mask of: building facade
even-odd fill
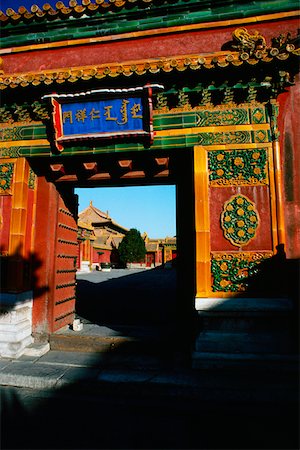
[[[261,298],[295,295],[287,291],[263,291],[252,283],[260,267],[279,258],[290,261],[298,259],[300,254],[299,223],[300,196],[299,189],[299,39],[298,34],[299,14],[297,1],[236,2],[224,7],[224,2],[127,0],[107,1],[36,2],[30,7],[23,7],[21,2],[4,2],[0,15],[2,37],[0,87],[2,91],[0,114],[0,184],[1,224],[0,228],[2,280],[1,350],[3,355],[20,354],[32,339],[41,339],[73,321],[75,300],[75,276],[78,254],[77,202],[74,187],[107,186],[123,186],[135,184],[177,184],[177,203],[179,300],[174,303],[179,328],[188,334],[193,314],[231,301],[233,311],[238,300],[248,292],[250,309]]]
[[[113,267],[121,267],[118,251],[118,247],[125,235],[130,230],[117,223],[110,217],[108,212],[105,213],[97,208],[90,201],[90,205],[78,215],[78,237],[79,255],[77,268],[82,271],[101,270],[101,264],[105,265],[109,264]],[[136,268],[146,267],[151,268],[156,267],[171,261],[176,258],[176,238],[150,239],[145,231],[141,236],[145,243],[146,252],[145,259],[139,262],[131,263],[129,267]]]

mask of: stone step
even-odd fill
[[[292,340],[290,335],[286,332],[275,331],[271,332],[259,332],[255,331],[251,332],[235,332],[213,331],[206,331],[206,330],[199,334],[196,342],[195,349],[197,351],[203,352],[224,353],[240,353],[251,354],[255,353],[262,354],[286,354],[291,352],[292,346]]]
[[[124,336],[120,337],[81,336],[76,335],[52,334],[50,338],[50,347],[51,351],[68,352],[95,355],[101,363],[108,367],[119,368],[128,368],[136,370],[147,368],[155,369],[164,367],[169,368],[182,363],[174,354],[174,347],[161,342],[148,340],[136,339]]]
[[[203,370],[226,369],[230,370],[235,369],[241,369],[247,372],[249,371],[258,371],[276,373],[284,373],[291,372],[298,373],[299,367],[299,355],[266,354],[244,353],[239,354],[229,353],[203,352],[199,352],[195,351],[192,358],[193,362],[193,368]]]
[[[130,345],[134,346],[135,340],[131,338],[123,337],[110,337],[88,336],[82,336],[59,334],[52,334],[50,337],[50,346],[51,350],[69,351],[92,352],[110,352],[122,346],[126,346]]]

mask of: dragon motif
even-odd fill
[[[233,41],[231,46],[233,50],[238,50],[241,54],[245,53],[251,56],[258,52],[264,52],[266,49],[266,41],[264,37],[257,31],[252,34],[249,33],[246,28],[238,28],[232,33]]]

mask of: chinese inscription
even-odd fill
[[[143,106],[141,98],[116,99],[64,104],[61,105],[62,117],[63,136],[94,134],[111,133],[116,133],[124,131],[143,131],[144,120],[143,113]]]

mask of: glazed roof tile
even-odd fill
[[[97,224],[101,224],[101,231],[106,224],[109,230],[110,226],[111,227],[124,234],[129,230],[116,222],[109,216],[108,212],[106,213],[97,208],[90,203],[88,207],[79,213],[79,219],[87,224],[91,225],[95,227],[95,233],[97,234],[96,228]]]
[[[56,18],[67,18],[72,16],[77,17],[85,15],[92,15],[98,12],[103,13],[107,11],[117,11],[129,5],[138,4],[143,5],[147,5],[155,2],[152,0],[74,0],[67,1],[67,0],[55,2],[55,1],[46,2],[38,0],[33,1],[20,1],[21,5],[11,2],[12,7],[4,8],[0,12],[0,21],[4,23],[8,22],[13,23],[17,23],[20,21],[26,21],[34,19],[47,19],[52,20]],[[27,5],[26,7],[21,4]]]
[[[146,250],[149,251],[157,251],[158,249],[158,243],[146,243]]]
[[[79,213],[79,218],[81,221],[86,223],[90,225],[93,223],[98,222],[103,223],[111,221],[111,219],[107,214],[90,204],[86,209]]]
[[[163,72],[168,73],[177,71],[182,72],[188,69],[193,71],[204,70],[220,70],[239,67],[260,65],[266,63],[285,61],[293,57],[297,57],[297,68],[300,54],[298,38],[292,40],[289,36],[274,38],[272,47],[267,47],[262,35],[249,34],[245,28],[238,28],[233,34],[234,39],[232,49],[203,55],[182,55],[165,58],[154,58],[147,60],[139,60],[89,66],[51,69],[43,71],[9,74],[0,73],[0,89],[34,86],[43,85],[60,84],[68,82],[73,83],[82,80],[102,79],[108,77],[115,78],[121,76],[128,77],[134,75],[157,74]]]

